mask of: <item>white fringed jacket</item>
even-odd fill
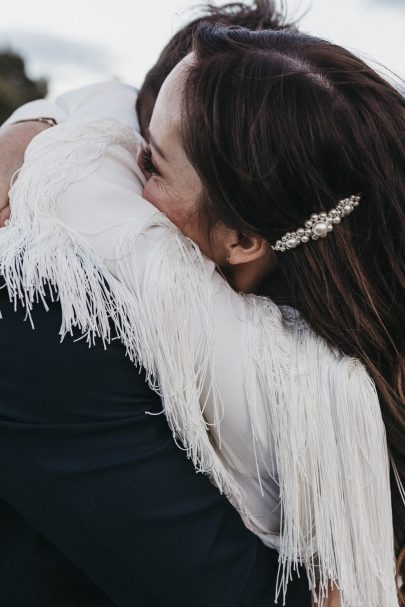
[[[328,579],[336,582],[340,589],[342,607],[397,607],[388,457],[385,432],[375,387],[361,364],[331,348],[290,308],[280,308],[267,298],[235,293],[208,259],[165,216],[141,197],[143,178],[135,161],[141,142],[134,106],[136,94],[131,87],[115,82],[86,87],[62,96],[55,105],[43,100],[23,107],[8,121],[50,115],[61,124],[42,133],[28,147],[24,166],[11,190],[12,217],[10,226],[0,231],[0,269],[12,298],[30,309],[51,283],[60,298],[63,317],[61,337],[77,325],[92,343],[97,337],[107,344],[112,337],[111,323],[124,344],[131,359],[145,367],[150,385],[160,393],[168,423],[198,470],[206,472],[237,508],[248,528],[280,553],[278,593],[285,591],[291,569],[300,562],[305,565],[312,588],[317,580],[321,596],[327,593]]]

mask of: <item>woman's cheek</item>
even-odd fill
[[[144,188],[143,195],[144,198],[160,210],[164,212],[164,210],[162,207],[162,203],[161,196],[159,196],[159,192],[154,182],[153,178],[150,178],[146,183]]]
[[[155,178],[150,178],[145,185],[143,196],[146,200],[155,206],[158,210],[167,215],[167,216],[173,223],[179,227],[181,226],[183,215],[181,211],[176,204],[159,184],[155,182]]]
[[[144,198],[156,207],[160,211],[166,215],[170,221],[174,224],[187,236],[196,242],[201,246],[201,239],[199,236],[199,228],[193,202],[182,200],[180,196],[169,195],[161,185],[152,177],[146,182],[143,194]]]

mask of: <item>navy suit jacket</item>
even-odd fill
[[[193,466],[174,442],[164,416],[145,414],[162,412],[160,399],[146,384],[143,372],[135,368],[125,356],[123,346],[116,340],[105,350],[100,343],[90,349],[84,339],[66,338],[61,344],[58,334],[61,316],[59,304],[48,302],[49,310],[38,304],[33,313],[35,329],[24,318],[24,310],[14,311],[3,288],[0,292],[0,347],[1,351],[0,400],[0,604],[5,607],[165,607],[183,605],[190,607],[260,607],[273,605],[277,570],[277,553],[264,547],[260,541],[244,527],[237,513],[205,476],[195,473]],[[289,584],[287,607],[310,607],[307,578],[301,570],[301,576]]]

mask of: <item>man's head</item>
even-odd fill
[[[283,14],[277,9],[274,0],[255,0],[251,5],[242,2],[230,3],[220,7],[209,4],[203,7],[201,16],[193,20],[176,33],[164,48],[155,64],[148,72],[142,85],[137,99],[136,108],[139,118],[142,135],[147,139],[147,130],[158,93],[165,79],[175,66],[191,51],[193,35],[199,24],[203,21],[212,24],[217,24],[241,26],[252,30],[275,29],[292,29],[292,25],[286,24]]]

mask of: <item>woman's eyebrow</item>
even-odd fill
[[[157,143],[149,129],[149,140],[151,145],[162,159],[166,161],[167,161],[167,158],[163,151]]]

